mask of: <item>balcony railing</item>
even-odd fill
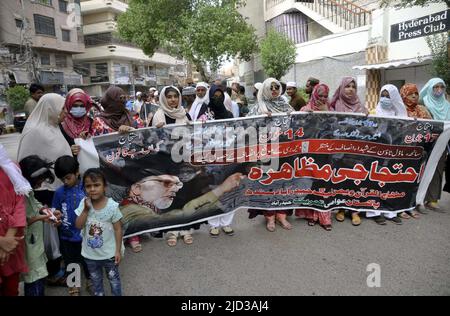
[[[359,6],[348,0],[315,0],[310,2],[302,1],[295,1],[298,2],[304,2],[304,5],[328,19],[330,20],[339,26],[348,29],[359,27],[367,25],[371,23],[371,11],[366,10]]]

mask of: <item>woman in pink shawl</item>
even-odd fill
[[[357,94],[357,89],[356,80],[352,77],[344,77],[339,87],[336,91],[333,97],[330,105],[331,109],[337,112],[361,113],[365,114],[369,113],[366,107],[362,105],[362,104]],[[362,223],[358,212],[352,212],[352,223],[354,226],[358,226]],[[345,219],[345,210],[339,210],[336,215],[336,220],[342,223]]]
[[[331,109],[337,112],[347,112],[368,114],[368,111],[366,107],[362,105],[360,100],[357,94],[357,89],[356,80],[351,77],[344,77],[339,87],[336,91],[334,95],[330,104]]]
[[[66,98],[63,110],[64,116],[60,125],[61,132],[71,147],[73,155],[78,155],[80,148],[75,144],[74,139],[81,138],[85,139],[93,134],[92,125],[93,120],[88,115],[88,114],[93,104],[90,96],[80,89],[76,88],[69,91],[69,92]]]
[[[315,86],[311,96],[311,98],[309,102],[306,106],[302,107],[300,111],[328,111],[330,110],[330,106],[328,98],[329,94],[329,88],[327,85],[323,84],[319,84]]]
[[[314,87],[309,103],[300,110],[303,111],[313,112],[317,111],[329,111],[330,109],[328,98],[329,94],[329,87],[324,84],[319,84]],[[308,226],[314,226],[318,222],[325,230],[330,231],[332,230],[331,217],[331,211],[325,212],[316,211],[311,209],[295,209],[295,215],[300,218],[305,218],[308,222]]]
[[[328,98],[329,94],[329,87],[324,84],[319,84],[314,87],[309,103],[305,106],[301,108],[301,111],[313,112],[318,111],[329,111],[330,109]],[[308,226],[314,226],[318,222],[325,230],[330,231],[332,230],[331,217],[331,211],[325,212],[316,211],[312,209],[295,209],[295,215],[300,218],[305,218],[308,222]]]

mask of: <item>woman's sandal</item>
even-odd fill
[[[80,289],[76,287],[71,287],[73,288],[69,288],[69,296],[80,296]]]
[[[188,234],[189,235],[184,235],[183,238],[184,243],[188,245],[191,245],[193,243],[193,239],[192,235]]]
[[[275,221],[267,221],[266,228],[269,232],[274,232],[275,230]]]
[[[167,240],[167,245],[171,247],[173,247],[177,245],[177,237],[174,235],[170,235]]]
[[[131,243],[130,241],[130,245],[132,249],[132,250],[134,253],[138,253],[142,251],[142,244],[141,246],[140,242],[136,241],[132,241]]]
[[[331,231],[332,229],[332,225],[320,225],[327,231]]]
[[[276,221],[283,229],[290,230],[292,229],[292,225],[287,221],[283,222],[277,219]]]
[[[403,219],[410,219],[411,217],[407,212],[403,212],[401,213],[400,213],[399,217]]]
[[[309,221],[308,219],[308,225],[311,226],[311,227],[316,225],[316,222],[314,220],[310,219]]]

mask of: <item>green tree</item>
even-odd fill
[[[288,71],[291,66],[295,64],[296,56],[296,47],[293,41],[292,41],[284,35],[279,33],[273,29],[270,29],[266,37],[260,44],[260,49],[262,65],[266,74],[277,79],[281,79]]]
[[[245,3],[240,0],[132,0],[127,11],[119,17],[118,22],[119,35],[123,38],[136,44],[148,55],[152,56],[157,49],[166,49],[170,54],[182,57],[196,66],[204,80],[208,80],[204,65],[209,64],[213,71],[217,71],[223,62],[235,57],[248,61],[257,49],[257,39],[254,28],[246,23],[245,18],[238,13],[237,8]]]
[[[7,89],[6,91],[7,101],[14,111],[21,110],[24,106],[26,102],[30,95],[29,96],[29,92],[25,87],[18,85],[15,86]]]
[[[440,33],[442,34],[437,34],[426,37],[426,41],[431,51],[433,57],[432,62],[432,70],[431,72],[433,76],[443,79],[446,84],[447,88],[447,92],[450,93],[450,63],[448,53],[448,44],[447,33]]]

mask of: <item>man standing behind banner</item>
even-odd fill
[[[243,176],[241,173],[235,173],[230,176],[221,184],[211,191],[192,199],[181,208],[170,209],[175,200],[183,187],[183,183],[177,175],[177,168],[137,169],[130,166],[129,168],[125,167],[122,173],[126,179],[134,183],[128,188],[127,196],[121,203],[120,210],[124,216],[123,220],[125,235],[136,234],[136,233],[146,231],[161,227],[180,226],[212,216],[223,214],[224,210],[218,214],[223,208],[219,200],[224,194],[230,192],[239,186]],[[188,197],[180,197],[184,200],[188,201]]]
[[[192,121],[202,120],[202,119],[206,120],[206,113],[208,110],[208,105],[210,101],[209,99],[209,95],[208,91],[209,87],[208,84],[204,83],[205,82],[201,82],[197,84],[196,89],[196,99],[193,104],[189,112],[190,118],[191,116]]]

